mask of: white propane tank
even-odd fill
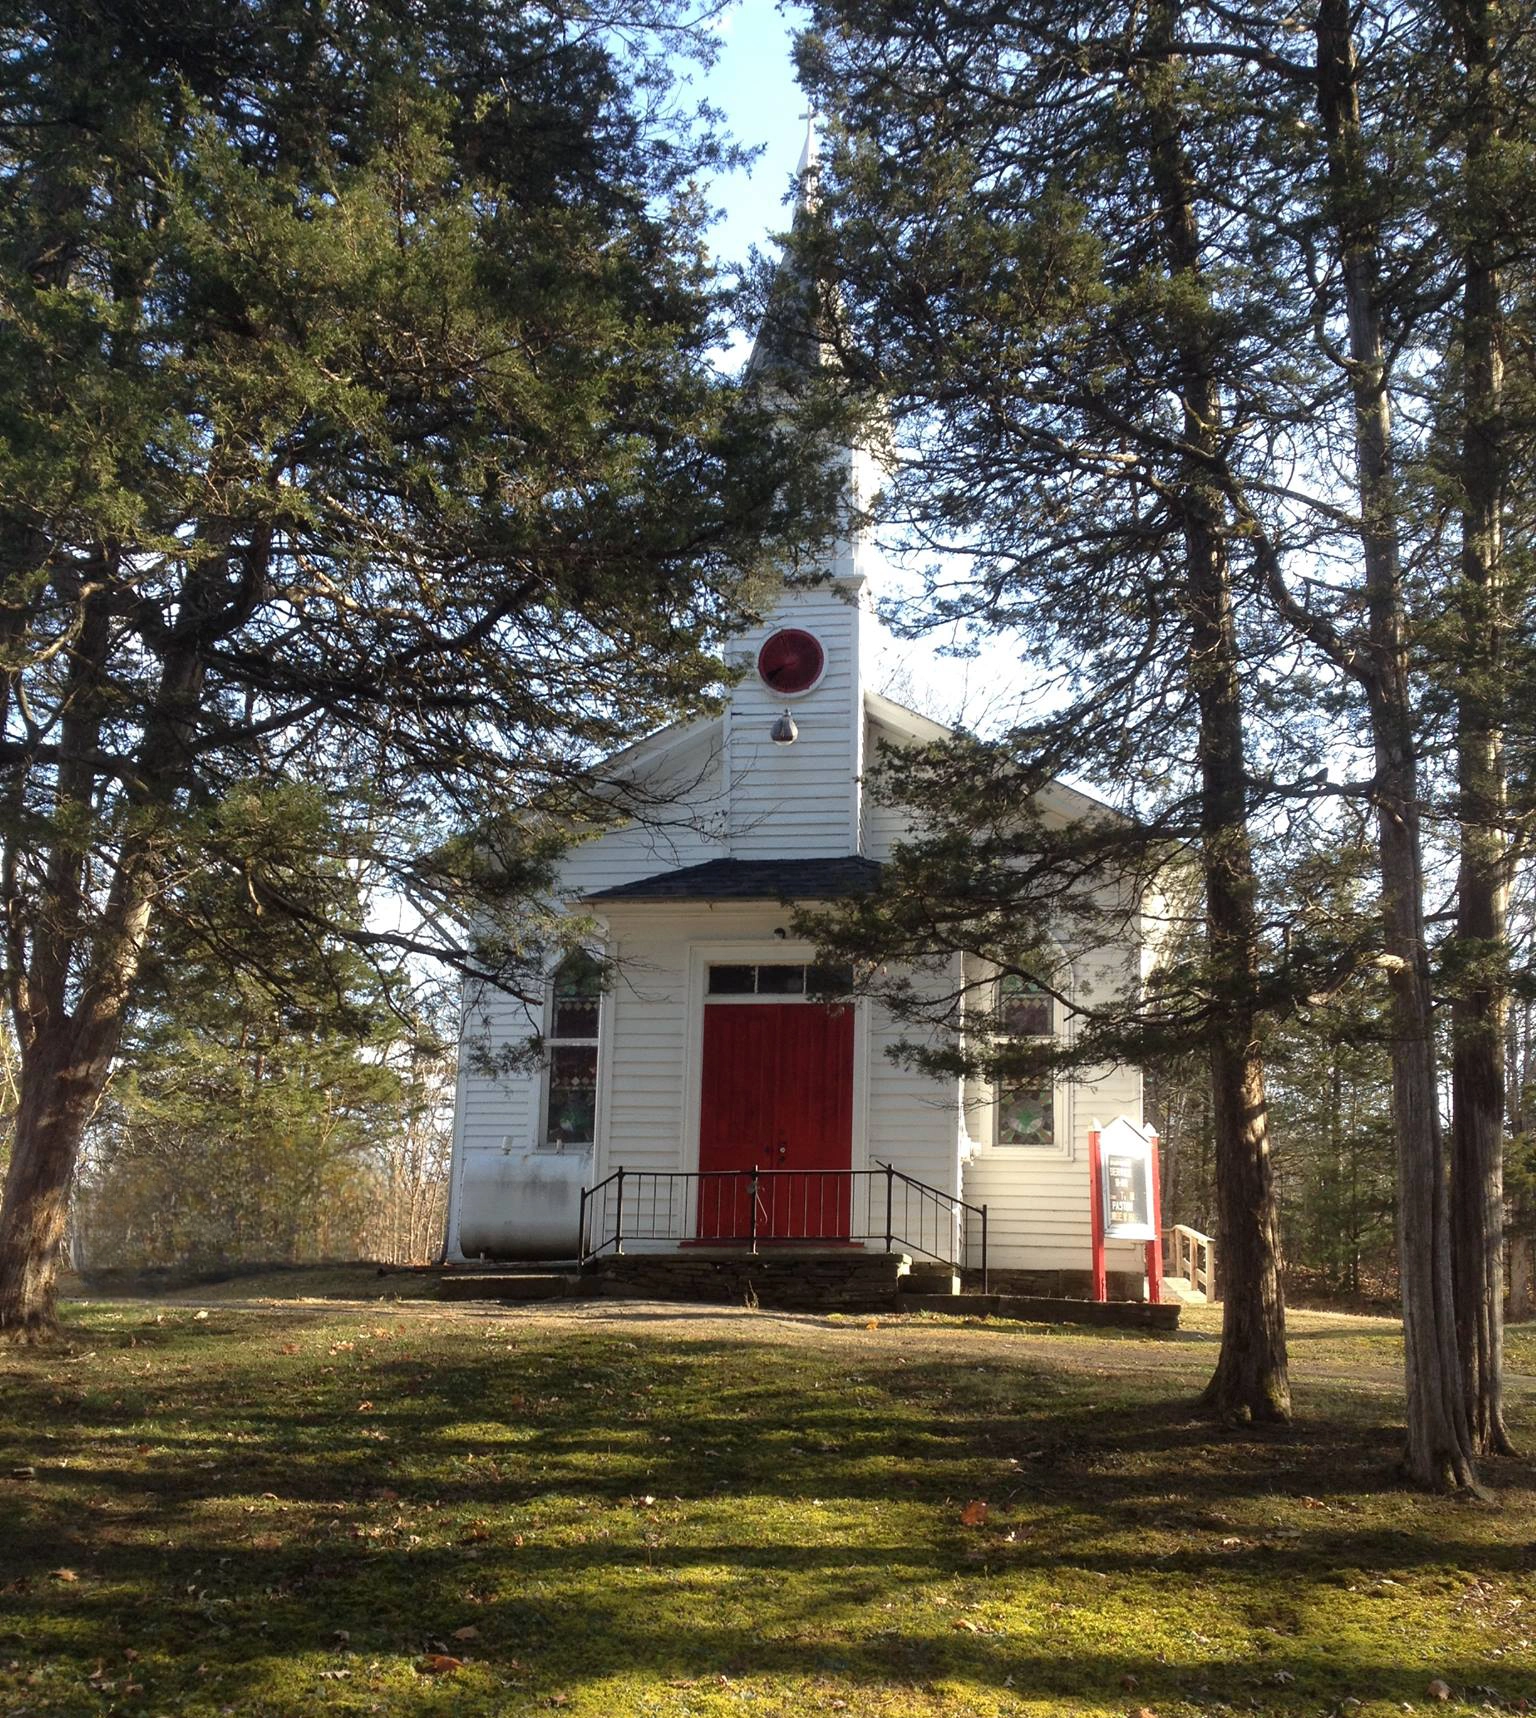
[[[499,1152],[477,1152],[466,1159],[461,1190],[459,1246],[465,1257],[512,1261],[572,1259],[578,1255],[580,1193],[590,1181],[591,1148],[508,1147]]]

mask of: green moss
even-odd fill
[[[91,1714],[490,1713],[796,1714],[826,1711],[977,1718],[1001,1714],[1330,1714],[1479,1709],[1535,1699],[1536,1473],[1524,1462],[1490,1464],[1497,1506],[1419,1498],[1392,1483],[1399,1408],[1390,1325],[1297,1316],[1298,1426],[1283,1433],[1221,1433],[1190,1417],[1188,1401],[1213,1352],[1215,1312],[1198,1313],[1178,1340],[905,1320],[828,1322],[745,1315],[657,1317],[566,1307],[488,1318],[414,1309],[394,1317],[301,1307],[259,1312],[100,1304],[78,1309],[70,1352],[0,1354],[0,1711]],[[1515,1380],[1514,1426],[1526,1442],[1536,1433],[1528,1392]],[[1433,1677],[1455,1691],[1444,1708],[1426,1696]],[[985,1499],[986,1521],[966,1526],[963,1509]]]

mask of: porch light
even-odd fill
[[[798,736],[798,729],[790,711],[786,709],[775,721],[770,732],[770,738],[775,745],[785,746],[793,744]]]

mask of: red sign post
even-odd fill
[[[1101,1303],[1107,1300],[1107,1275],[1105,1255],[1105,1215],[1104,1211],[1100,1130],[1094,1127],[1089,1135],[1092,1253],[1092,1299]]]

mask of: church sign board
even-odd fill
[[[1118,1123],[1101,1134],[1101,1155],[1103,1234],[1106,1239],[1146,1241],[1154,1239],[1150,1161],[1152,1144],[1129,1124]]]
[[[1161,1298],[1161,1255],[1159,1195],[1156,1133],[1122,1116],[1104,1128],[1095,1127],[1090,1134],[1090,1163],[1093,1233],[1094,1297],[1104,1300],[1107,1286],[1104,1246],[1106,1239],[1146,1243],[1148,1291],[1154,1302]]]

